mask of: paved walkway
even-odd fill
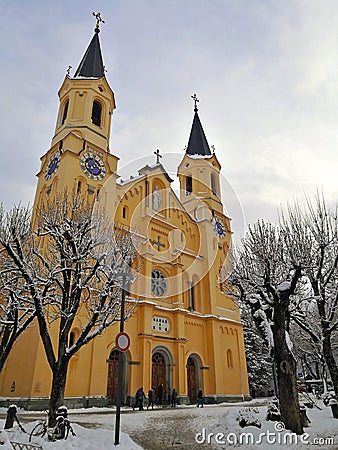
[[[205,447],[197,445],[195,439],[196,433],[200,433],[203,426],[215,428],[221,431],[229,420],[229,414],[233,408],[239,409],[241,407],[228,404],[220,405],[205,405],[203,409],[195,406],[180,406],[175,408],[167,407],[155,407],[154,410],[134,411],[130,408],[123,408],[121,418],[121,431],[129,434],[131,438],[145,450],[165,450],[169,449],[186,450],[194,450]],[[115,409],[109,408],[95,409],[69,410],[70,421],[88,428],[94,428],[115,429]],[[25,423],[40,419],[45,416],[46,412],[24,412],[20,411],[18,415],[20,422]],[[219,450],[226,447],[209,444],[207,448],[213,450]],[[265,401],[261,398],[258,404],[262,405]],[[1,419],[5,417],[4,413],[0,415]]]

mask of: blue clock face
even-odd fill
[[[90,157],[85,160],[85,165],[89,173],[95,176],[99,176],[101,174],[102,170],[100,166],[100,163],[93,158],[91,157]]]
[[[222,238],[224,238],[226,234],[226,230],[224,225],[221,219],[219,218],[213,218],[212,221],[213,226],[215,234],[219,237]]]
[[[50,179],[56,171],[59,165],[60,161],[60,154],[59,152],[55,152],[51,157],[47,166],[47,168],[45,172],[45,179]]]
[[[100,155],[93,151],[94,152],[88,152],[83,155],[80,160],[80,164],[82,169],[86,175],[90,178],[94,180],[102,180],[106,173],[106,169]]]

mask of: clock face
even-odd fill
[[[226,234],[226,230],[222,220],[219,218],[213,218],[212,221],[213,226],[215,234],[219,237],[222,238],[224,238]]]
[[[51,156],[45,172],[45,179],[48,180],[53,176],[57,169],[59,165],[60,161],[60,152],[56,152],[51,155]]]
[[[106,169],[101,157],[97,154],[93,152],[87,152],[80,158],[80,164],[85,174],[90,178],[94,180],[102,180],[106,173]]]

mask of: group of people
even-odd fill
[[[135,395],[135,403],[132,410],[135,410],[138,406],[139,410],[143,410],[143,402],[146,397],[142,386],[137,391]],[[163,389],[163,384],[160,384],[156,390],[156,404],[160,406],[162,405]],[[154,406],[154,393],[152,389],[149,389],[148,394],[148,398],[147,411],[151,407],[153,410]],[[171,406],[176,408],[178,393],[174,387],[171,394]],[[203,393],[201,389],[199,389],[197,397],[197,407],[203,407]]]
[[[135,395],[135,403],[133,407],[134,411],[138,406],[139,410],[143,410],[143,402],[145,398],[146,400],[146,396],[144,392],[143,387],[142,387],[137,390],[137,391]],[[161,384],[157,387],[156,392],[156,404],[160,406],[161,404],[162,406],[163,388],[163,384]],[[149,389],[148,394],[148,403],[147,408],[148,410],[151,406],[152,410],[154,407],[154,393],[152,389]],[[171,403],[172,406],[176,406],[177,400],[177,392],[174,387],[172,392],[172,396]]]
[[[137,391],[135,395],[135,403],[133,407],[134,411],[138,406],[139,410],[143,410],[143,400],[147,398],[144,392],[143,387],[142,387],[137,390]],[[158,405],[162,405],[163,385],[161,385],[157,388],[156,393],[156,400]],[[148,395],[148,401],[147,410],[151,407],[153,410],[154,404],[154,397],[153,390],[149,388]]]

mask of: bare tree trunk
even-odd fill
[[[323,351],[324,357],[328,370],[330,374],[334,389],[337,399],[338,397],[338,368],[332,351],[331,340],[331,334],[325,335],[325,333],[324,332],[323,345]]]
[[[301,421],[297,387],[297,373],[296,362],[286,342],[285,325],[285,320],[287,303],[280,301],[274,306],[274,323],[272,329],[274,340],[274,359],[277,375],[278,391],[280,402],[281,419],[286,428],[297,434],[302,434],[303,432]]]
[[[49,411],[48,426],[51,427],[55,426],[56,422],[56,412],[59,407],[63,405],[64,399],[64,394],[66,382],[69,359],[63,359],[54,367],[53,372],[52,386],[49,404]]]

